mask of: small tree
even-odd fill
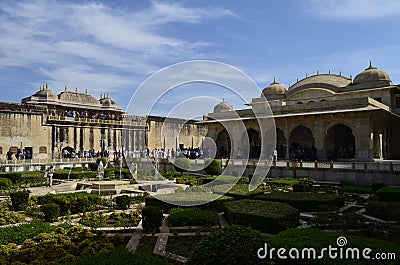
[[[15,211],[19,211],[24,210],[27,205],[28,205],[29,195],[29,191],[27,190],[21,190],[19,191],[11,192],[10,195],[13,208]]]
[[[142,225],[145,232],[154,232],[158,230],[158,229],[162,224],[163,216],[163,212],[159,207],[153,206],[149,206],[142,209]]]
[[[216,175],[220,175],[222,171],[221,163],[220,161],[215,159],[211,159],[211,162],[210,160],[206,161],[206,164],[208,164],[204,169],[207,174],[212,176]]]
[[[191,166],[190,161],[188,158],[181,157],[183,158],[177,158],[174,163],[174,166],[175,170],[181,173],[181,175],[185,172],[189,170]]]
[[[45,221],[50,222],[56,221],[60,214],[60,207],[58,204],[54,203],[48,203],[50,204],[45,204],[41,206],[41,211],[44,213],[44,217]]]
[[[124,195],[116,197],[116,202],[117,208],[121,210],[125,210],[129,208],[131,201],[130,197],[126,195]]]

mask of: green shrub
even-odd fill
[[[217,211],[221,211],[224,209],[223,202],[233,200],[232,197],[218,195],[207,193],[193,192],[193,194],[182,192],[184,193],[178,193],[162,194],[157,196],[158,198],[153,197],[149,196],[145,198],[145,206],[156,206],[160,208],[165,212],[168,212],[169,210],[178,206],[183,208],[188,207],[185,205],[193,205],[200,202],[207,202],[198,206],[203,209],[216,209]]]
[[[264,246],[265,239],[259,232],[247,227],[231,225],[223,228],[213,231],[201,241],[197,245],[194,250],[190,253],[187,263],[188,265],[229,264],[239,264],[243,265],[252,264],[260,264],[260,260],[257,256],[257,251],[259,248]]]
[[[78,171],[71,171],[63,169],[61,170],[56,170],[54,173],[53,178],[58,179],[85,179],[96,178],[97,174],[97,172],[87,171],[82,171],[84,172]]]
[[[400,201],[400,187],[386,187],[378,190],[376,193],[379,198],[384,201]]]
[[[59,216],[60,216],[60,207],[58,204],[54,203],[50,203],[48,204],[44,204],[41,206],[41,210],[44,214],[45,221],[52,222],[57,221]]]
[[[31,237],[23,242],[21,246],[18,248],[15,244],[11,244],[0,246],[0,264],[62,264],[73,261],[77,258],[92,255],[98,253],[112,250],[114,247],[109,238],[103,233],[95,234],[88,230],[77,226],[75,226],[68,229],[59,228],[50,233],[42,233]]]
[[[24,209],[28,205],[29,195],[30,192],[27,190],[21,190],[19,191],[11,192],[10,195],[13,208],[16,211],[20,211]]]
[[[18,245],[22,244],[22,242],[29,238],[32,238],[41,233],[46,232],[50,232],[56,229],[48,223],[40,221],[41,222],[34,222],[26,224],[22,224],[17,226],[4,227],[0,227],[0,245],[5,245],[10,243],[14,243]]]
[[[298,210],[286,204],[282,203],[265,201],[244,199],[244,200],[233,201],[224,203],[226,209],[225,213],[228,221],[233,224],[248,226],[261,231],[274,234],[291,227],[295,227],[299,225],[299,221],[300,215]]]
[[[107,217],[104,215],[100,213],[96,212],[88,212],[90,213],[85,213],[82,217],[80,221],[81,224],[88,226],[92,228],[104,227],[106,223]]]
[[[187,171],[189,170],[191,166],[190,161],[188,158],[182,158],[184,157],[175,159],[174,166],[175,170],[182,173]]]
[[[130,197],[126,195],[124,195],[116,197],[116,204],[118,209],[125,210],[129,208],[131,201]]]
[[[358,185],[352,184],[354,185],[345,185],[340,187],[341,191],[350,193],[354,193],[369,194],[373,191],[372,190],[371,186],[362,185]]]
[[[317,211],[331,209],[336,209],[342,207],[344,204],[344,197],[332,194],[318,193],[304,192],[300,193],[292,192],[273,192],[267,194],[255,196],[255,199],[271,201],[286,203],[302,211]]]
[[[214,210],[205,210],[198,208],[174,208],[169,211],[168,224],[171,226],[213,226],[218,224],[218,213]]]
[[[101,197],[96,194],[89,194],[85,192],[79,192],[75,193],[55,194],[47,194],[43,196],[38,197],[38,204],[55,203],[60,206],[60,214],[65,215],[69,212],[73,214],[78,213],[85,212],[95,208],[95,206],[101,203]]]
[[[296,183],[298,184],[293,184],[292,189],[293,187],[293,192],[304,192],[306,189],[305,185],[301,183]]]
[[[372,192],[375,193],[380,189],[385,187],[388,186],[384,183],[377,182],[373,182],[371,186]]]
[[[206,161],[207,166],[204,169],[207,174],[212,176],[216,175],[220,175],[222,171],[221,161],[215,159],[211,159]]]
[[[150,175],[149,172],[149,170],[143,169],[138,169],[137,174],[138,177],[140,178],[145,177]]]
[[[0,178],[0,190],[3,189],[8,189],[10,186],[11,188],[12,182],[10,179],[6,178]]]
[[[94,255],[85,256],[79,259],[74,262],[65,264],[66,265],[107,265],[111,264],[126,265],[167,265],[171,264],[167,260],[155,255],[153,255],[150,253],[145,253],[131,252],[125,249],[119,249],[111,251],[98,253]]]
[[[29,171],[25,172],[0,172],[0,176],[1,178],[5,178],[11,180],[12,183],[17,185],[20,186],[40,186],[45,185],[46,181],[46,178],[43,178],[43,172],[38,171],[34,171],[30,172]]]
[[[219,185],[213,186],[213,192],[217,194],[226,194],[226,196],[228,196],[236,198],[246,198],[251,197],[257,195],[263,194],[263,192],[260,187],[252,191],[249,191],[249,185],[247,184],[237,184],[233,186],[230,190],[228,189],[233,185],[229,184],[222,184],[224,185]]]
[[[385,220],[391,220],[395,221],[400,220],[400,202],[392,202],[372,201],[368,201],[366,205],[366,213],[369,215]]]
[[[163,216],[163,212],[159,207],[153,206],[149,206],[142,209],[142,225],[145,232],[153,232],[157,231],[162,224]]]
[[[9,211],[0,210],[0,226],[19,223],[25,221],[25,216],[22,214]]]

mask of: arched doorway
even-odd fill
[[[278,158],[280,158],[282,159],[286,157],[286,139],[284,135],[284,133],[281,129],[277,128],[276,129],[276,138],[277,136],[276,143],[276,148],[278,156]]]
[[[289,141],[290,146],[289,149],[289,155],[291,159],[298,160],[302,160],[309,161],[316,160],[316,153],[315,142],[312,131],[308,128],[304,126],[300,125],[293,129],[290,136]]]
[[[260,135],[256,130],[252,129],[248,129],[242,136],[242,146],[243,154],[248,154],[249,158],[253,158],[256,159],[260,157],[261,149],[261,140]],[[248,142],[247,142],[245,137],[249,138],[248,139]]]
[[[216,142],[217,148],[217,153],[216,158],[227,158],[230,156],[231,150],[231,144],[229,135],[227,131],[226,130],[222,130],[217,136]]]
[[[341,124],[337,124],[328,129],[327,134],[325,138],[326,157],[331,160],[336,161],[340,159],[355,159],[355,138],[351,128],[345,125]]]

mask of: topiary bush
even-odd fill
[[[175,170],[181,173],[182,176],[182,173],[187,171],[189,170],[191,166],[190,162],[191,161],[187,158],[182,157],[180,158],[175,159],[174,166]]]
[[[233,224],[237,224],[251,227],[260,231],[275,234],[290,227],[295,227],[299,225],[300,214],[298,210],[286,204],[282,203],[265,201],[244,199],[244,200],[233,201],[224,203],[225,209],[225,215],[228,221]]]
[[[58,218],[60,215],[60,207],[58,204],[54,203],[50,203],[48,204],[44,204],[41,206],[41,210],[44,214],[44,217],[45,221],[49,222],[53,222],[58,220]]]
[[[168,222],[169,226],[212,226],[217,225],[219,220],[217,211],[213,210],[205,210],[198,208],[172,208],[169,212]]]
[[[124,195],[116,197],[116,202],[117,208],[121,210],[125,210],[129,208],[131,202],[131,198],[130,197],[126,195]]]
[[[159,207],[153,206],[149,206],[142,209],[142,225],[145,232],[156,232],[162,224],[163,216],[163,212]]]
[[[190,254],[186,264],[191,265],[226,264],[239,264],[243,265],[260,264],[260,260],[257,256],[257,250],[264,246],[265,239],[261,234],[261,233],[250,228],[236,225],[230,225],[220,229],[213,231],[201,241],[197,245],[193,251]]]
[[[220,175],[222,171],[221,161],[215,159],[211,159],[206,161],[207,166],[204,169],[207,174],[212,176],[216,175]]]
[[[343,206],[344,204],[344,197],[338,195],[332,194],[319,193],[303,192],[299,193],[295,192],[274,192],[266,194],[260,195],[254,197],[255,199],[262,200],[278,202],[286,203],[302,211],[312,211],[329,210],[334,210]]]
[[[24,210],[27,205],[28,205],[29,195],[30,192],[27,190],[21,190],[19,191],[11,192],[10,195],[13,208],[15,211],[19,211]]]
[[[400,187],[386,187],[378,190],[376,193],[379,198],[384,201],[400,201]]]
[[[0,178],[0,190],[5,189],[7,189],[11,187],[12,183],[12,181],[10,179],[6,178]]]
[[[25,215],[23,214],[13,212],[6,210],[0,210],[0,226],[19,223],[25,221]]]
[[[372,201],[368,201],[366,205],[366,213],[369,215],[385,220],[390,220],[395,221],[400,220],[400,202],[392,202]]]

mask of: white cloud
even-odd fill
[[[372,0],[309,0],[305,3],[305,7],[307,11],[320,17],[324,19],[334,19],[357,20],[363,20],[374,19],[382,17],[398,15],[400,14],[400,1],[396,0],[378,0],[380,1]]]
[[[140,10],[114,9],[104,4],[92,2],[73,3],[68,1],[48,0],[36,0],[34,1],[2,2],[0,9],[0,68],[15,66],[33,69],[49,78],[48,82],[56,87],[61,87],[65,84],[73,83],[93,91],[97,88],[111,90],[137,85],[137,78],[143,78],[158,69],[160,65],[196,57],[210,44],[200,40],[189,40],[167,36],[162,27],[169,23],[200,23],[206,20],[235,15],[230,10],[215,8],[194,8],[186,7],[179,3],[151,2],[149,7]]]

